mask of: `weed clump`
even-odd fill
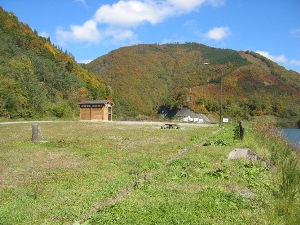
[[[275,127],[270,124],[261,123],[259,124],[254,124],[254,128],[261,133],[261,134],[267,141],[268,146],[265,147],[271,151],[271,161],[275,167],[275,171],[277,172],[274,176],[277,182],[277,188],[274,192],[274,196],[276,197],[276,204],[275,206],[277,215],[281,217],[286,224],[300,224],[299,207],[300,209],[300,153],[290,145],[282,141],[280,136],[276,130]]]

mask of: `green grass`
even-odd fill
[[[298,180],[297,175],[299,171],[297,157],[292,153],[285,153],[281,145],[274,142],[261,135],[249,125],[246,128],[246,136],[243,142],[234,139],[234,126],[226,126],[216,133],[218,127],[185,126],[179,130],[165,130],[154,124],[91,123],[77,122],[39,123],[46,143],[31,143],[31,124],[16,124],[0,125],[0,224],[163,224],[283,224],[287,221],[297,222],[296,210],[299,205]],[[245,160],[227,160],[227,154],[236,147],[249,147],[277,166],[270,170],[266,169],[262,163]],[[289,167],[278,166],[283,154],[290,156]],[[211,143],[204,147],[203,143]]]

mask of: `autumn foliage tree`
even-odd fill
[[[106,98],[107,95],[111,95],[110,90],[107,86],[91,73],[78,64],[71,55],[57,47],[52,45],[50,39],[38,36],[37,32],[32,30],[29,26],[18,21],[14,14],[6,12],[0,6],[0,109],[0,117],[11,118],[18,118],[54,116],[60,117],[67,116],[72,116],[78,113],[77,102],[86,99],[93,99]]]

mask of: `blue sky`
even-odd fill
[[[195,42],[218,48],[227,48],[237,50],[249,50],[258,52],[288,69],[300,72],[300,0],[294,0],[122,0],[51,0],[47,1],[37,0],[0,0],[0,4],[6,11],[13,12],[21,22],[26,23],[42,36],[49,37],[53,43],[72,53],[78,62],[88,62],[111,51],[120,47],[144,43],[158,43],[156,44]]]

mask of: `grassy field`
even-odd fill
[[[0,124],[0,224],[151,224],[295,224],[299,222],[298,210],[299,202],[299,166],[296,155],[290,153],[289,146],[275,142],[266,136],[260,135],[250,124],[246,128],[246,136],[244,141],[234,140],[233,124],[220,129],[216,126],[199,126],[185,125],[179,130],[160,129],[160,124],[105,122],[47,122],[38,124],[45,142],[31,143],[31,124]],[[227,154],[236,147],[247,147],[252,149],[274,166],[268,169],[260,161],[238,160],[227,160]],[[291,159],[286,167],[283,159]]]

